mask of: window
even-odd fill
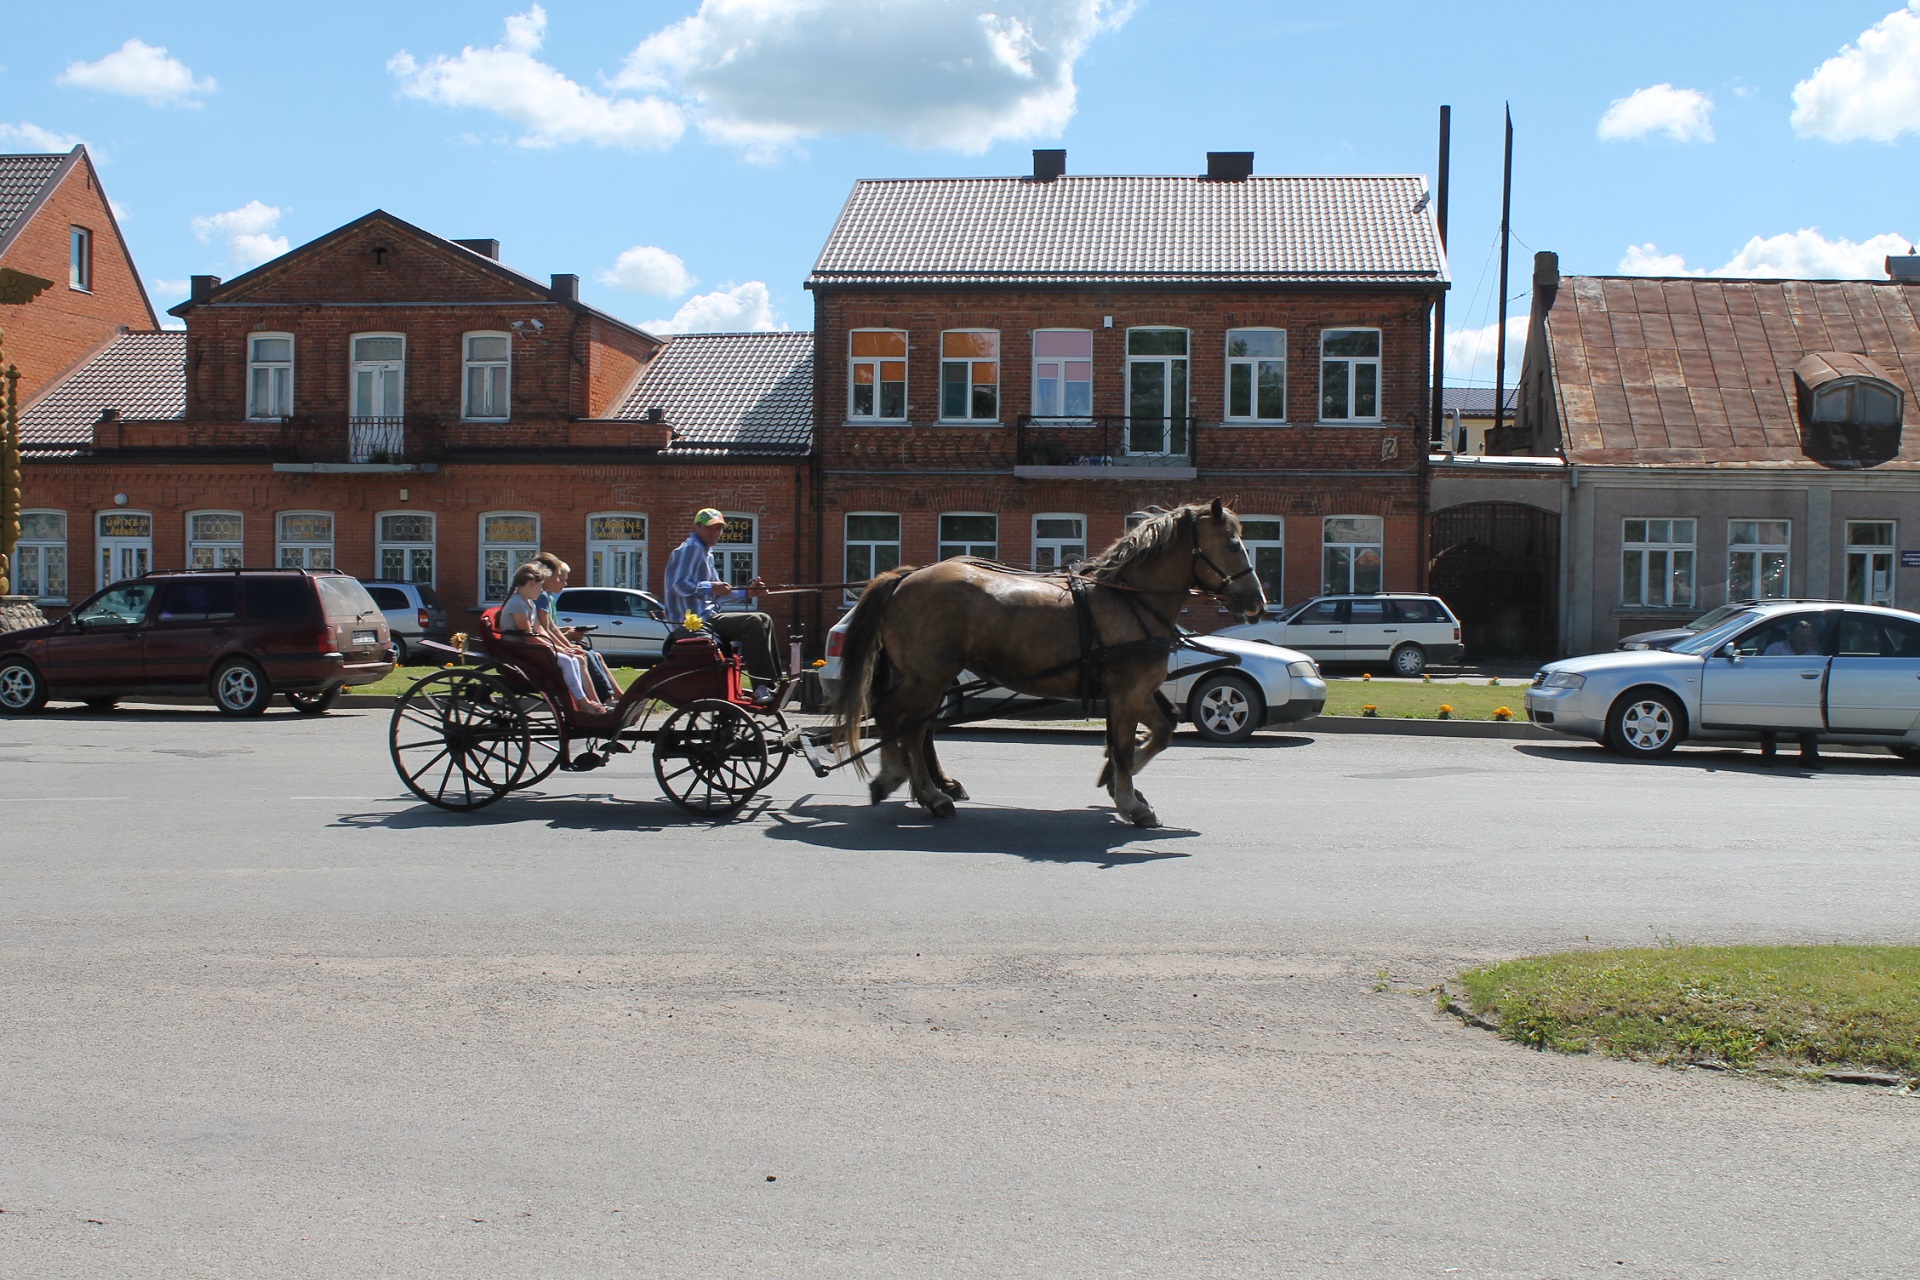
[[[376,553],[378,577],[382,580],[433,583],[435,572],[436,520],[431,513],[397,512],[378,515]]]
[[[1227,419],[1234,421],[1280,422],[1285,420],[1285,331],[1276,329],[1235,329],[1227,332],[1227,362],[1228,366]]]
[[[589,586],[645,589],[647,566],[647,545],[648,523],[646,514],[605,513],[588,516],[586,581]]]
[[[1047,571],[1065,568],[1087,557],[1085,516],[1074,514],[1040,514],[1033,518],[1033,566],[1036,570]]]
[[[510,418],[509,397],[510,335],[506,333],[470,333],[464,337],[464,386],[463,417],[470,420],[506,421]]]
[[[998,559],[997,534],[997,516],[990,514],[961,514],[941,514],[938,529],[938,558],[943,559],[961,556],[969,556],[992,560]]]
[[[1622,573],[1621,604],[1650,608],[1693,608],[1695,521],[1691,519],[1630,519],[1623,522]]]
[[[1861,380],[1833,384],[1823,387],[1815,393],[1813,401],[1813,419],[1816,424],[1829,425],[1859,424],[1865,426],[1900,426],[1902,412],[1900,392],[1895,386],[1875,380]]]
[[[85,228],[73,225],[70,229],[70,288],[77,291],[92,291],[92,267],[91,232]]]
[[[1749,630],[1733,642],[1735,652],[1743,657],[1798,657],[1823,656],[1830,653],[1837,615],[1831,611],[1782,615]]]
[[[276,420],[291,417],[293,410],[293,337],[288,334],[251,334],[248,339],[248,360],[247,417],[252,420]]]
[[[195,622],[233,618],[235,612],[236,580],[232,577],[175,580],[167,583],[159,593],[155,622]]]
[[[197,570],[220,569],[238,567],[243,563],[243,516],[237,512],[198,512],[188,514],[188,545],[187,568]]]
[[[1729,522],[1727,601],[1788,596],[1790,522],[1765,520],[1738,520]]]
[[[864,582],[901,564],[900,518],[897,514],[859,513],[846,515],[845,560],[845,580],[849,582]],[[849,591],[848,598],[852,599],[856,591]]]
[[[285,620],[308,619],[317,620],[314,593],[304,580],[287,578],[255,577],[241,580],[241,604],[246,615],[253,620]],[[349,600],[341,600],[336,587],[329,584],[340,581],[323,579],[319,585],[322,599],[330,598],[337,604],[351,604],[351,614],[358,614],[369,602],[356,599],[361,594],[355,583]]]
[[[134,626],[144,622],[156,588],[154,583],[148,582],[128,585],[109,591],[75,611],[75,619],[90,626]]]
[[[331,513],[313,512],[286,512],[279,515],[277,521],[277,562],[280,567],[313,570],[329,570],[334,568],[334,522]]]
[[[757,517],[729,514],[719,542],[713,549],[714,561],[722,579],[737,588],[743,588],[758,575],[757,542]],[[752,609],[752,601],[743,593],[738,592],[720,600],[718,608],[745,610]]]
[[[1376,422],[1380,420],[1379,392],[1381,335],[1377,329],[1338,329],[1322,331],[1321,407],[1320,416],[1323,421],[1351,421]]]
[[[352,377],[350,417],[363,419],[400,419],[404,413],[404,337],[396,334],[355,335],[352,341]]]
[[[965,330],[942,333],[941,390],[941,417],[943,421],[998,421],[999,334],[995,331]]]
[[[1895,521],[1848,521],[1846,527],[1846,600],[1853,603],[1892,606],[1894,599]]]
[[[903,421],[907,415],[906,384],[907,335],[904,331],[883,330],[855,330],[850,335],[850,393],[849,418],[857,420]]]
[[[480,520],[481,596],[482,603],[505,601],[515,568],[532,560],[539,550],[539,517],[524,513],[483,514]]]
[[[1277,604],[1283,600],[1284,580],[1284,524],[1281,519],[1270,517],[1241,517],[1242,539],[1268,603]]]
[[[67,518],[64,512],[27,510],[21,514],[20,531],[13,562],[13,590],[18,594],[49,602],[67,599]]]
[[[1162,456],[1187,454],[1188,417],[1188,333],[1185,329],[1143,328],[1129,330],[1127,368],[1128,403],[1127,449],[1129,453]]]
[[[1379,517],[1326,517],[1323,522],[1323,571],[1322,594],[1371,594],[1382,590],[1383,550],[1383,519]]]
[[[98,586],[105,587],[117,582],[146,574],[151,567],[152,545],[152,517],[150,513],[118,510],[98,513],[96,529],[96,563],[98,567]]]
[[[1843,616],[1836,657],[1878,657],[1920,659],[1920,624],[1898,617],[1848,613]]]
[[[1032,414],[1036,417],[1085,418],[1092,414],[1092,373],[1093,333],[1087,330],[1040,330],[1033,334],[1034,365]]]

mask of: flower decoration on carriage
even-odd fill
[[[465,632],[455,633],[449,637],[449,643],[462,657],[466,657],[466,649],[469,637]]]
[[[702,630],[704,626],[704,620],[697,612],[688,611],[683,619],[682,628],[689,632],[697,632]]]

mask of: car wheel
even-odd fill
[[[323,690],[312,692],[288,692],[283,695],[292,708],[303,715],[316,716],[326,713],[336,704],[342,694],[342,686],[335,685]]]
[[[213,698],[221,713],[233,716],[255,716],[263,713],[271,697],[271,691],[262,669],[246,659],[230,659],[219,666],[212,675],[211,688]]]
[[[1636,758],[1656,758],[1670,753],[1686,736],[1685,714],[1676,698],[1663,690],[1642,688],[1630,691],[1618,700],[1610,712],[1607,724],[1609,745],[1620,754]]]
[[[1414,643],[1406,643],[1393,650],[1391,657],[1392,669],[1397,676],[1406,677],[1417,677],[1425,671],[1427,664],[1427,656],[1423,647]]]
[[[395,656],[395,666],[408,666],[411,656],[411,652],[405,637],[395,634],[390,637]]]
[[[111,712],[117,708],[118,699],[113,697],[97,697],[84,699],[84,704],[91,712],[102,713]]]
[[[1202,736],[1210,741],[1230,743],[1245,741],[1265,718],[1263,700],[1258,690],[1242,677],[1220,674],[1204,678],[1194,687],[1189,700],[1189,718]]]
[[[16,657],[0,661],[0,711],[9,714],[29,714],[38,712],[44,707],[47,699],[47,689],[43,678],[35,666],[28,660]]]

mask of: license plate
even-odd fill
[[[367,631],[355,631],[352,636],[352,644],[356,647],[371,647],[377,643],[377,637],[375,632]]]

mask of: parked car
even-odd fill
[[[665,606],[649,593],[631,588],[597,587],[570,587],[560,592],[555,602],[555,616],[562,627],[595,627],[591,637],[593,647],[609,658],[619,657],[644,666],[660,659],[665,640],[672,628]]]
[[[444,640],[449,634],[447,613],[431,583],[359,579],[386,619],[398,663],[405,666],[415,657],[414,648],[424,639]]]
[[[0,634],[0,712],[38,712],[49,698],[77,699],[101,709],[128,695],[209,696],[223,713],[238,716],[259,715],[276,692],[306,715],[329,710],[344,687],[377,681],[392,670],[387,622],[361,584],[345,574],[287,569],[239,569],[217,572],[157,572],[117,583],[89,597],[56,623]]]
[[[1540,668],[1524,698],[1529,720],[1557,732],[1594,739],[1625,755],[1644,758],[1665,755],[1682,741],[1753,737],[1757,733],[1812,734],[1823,740],[1884,745],[1909,760],[1920,762],[1920,614],[1880,607],[1831,603],[1768,603],[1743,609],[1667,650],[1615,651],[1559,661]]]
[[[1459,622],[1442,600],[1432,595],[1394,593],[1369,595],[1330,595],[1315,597],[1300,605],[1282,608],[1267,618],[1222,629],[1220,636],[1278,645],[1304,653],[1319,663],[1385,663],[1396,676],[1419,676],[1431,661],[1454,661],[1463,653]]]
[[[1675,644],[1714,627],[1738,613],[1759,605],[1773,603],[1818,603],[1823,602],[1796,598],[1758,598],[1733,601],[1711,610],[1679,627],[1659,629],[1636,633],[1623,638],[1616,647],[1624,652],[1651,649],[1669,649]]]
[[[1198,638],[1212,650],[1237,656],[1240,665],[1216,670],[1188,672],[1218,655],[1201,649],[1179,648],[1169,657],[1170,678],[1160,687],[1180,718],[1192,723],[1201,736],[1216,742],[1242,742],[1257,729],[1296,722],[1321,713],[1328,689],[1315,664],[1301,652],[1214,635]],[[963,696],[957,690],[976,678],[963,670],[941,714],[951,720],[1025,715],[1049,701],[996,686]],[[819,670],[823,688],[830,698],[837,691],[847,620],[844,616],[828,634],[825,665]]]

